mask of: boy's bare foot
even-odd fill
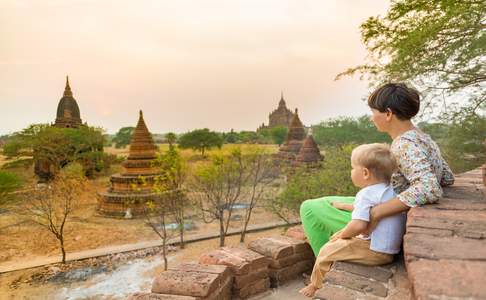
[[[299,291],[299,293],[307,297],[313,297],[318,289],[318,288],[311,284],[309,284],[304,288]]]

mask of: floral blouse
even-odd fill
[[[442,157],[438,146],[428,135],[418,130],[409,130],[394,139],[391,145],[391,150],[397,160],[398,166],[398,171],[392,177],[392,184],[399,200],[409,207],[413,207],[436,202],[442,197],[443,192],[441,186],[450,185],[454,183],[454,175],[447,164]]]

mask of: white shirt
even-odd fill
[[[381,220],[370,236],[371,240],[370,247],[371,250],[378,252],[390,254],[395,254],[399,252],[405,230],[406,220],[406,213],[405,212],[391,216]],[[370,221],[370,209],[375,206],[393,199],[396,195],[391,185],[388,185],[384,183],[379,183],[364,188],[357,193],[354,204],[354,209],[351,216],[353,220],[362,220],[368,222]]]

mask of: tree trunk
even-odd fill
[[[163,240],[163,253],[164,267],[164,271],[167,271],[168,267],[167,252],[166,237]]]
[[[251,216],[252,210],[251,206],[248,208],[249,210],[246,217],[244,225],[240,238],[240,243],[244,243],[245,238],[246,234],[247,227],[249,223]]]
[[[184,249],[185,248],[184,239],[184,222],[182,218],[181,221],[179,225],[180,225],[180,249]]]
[[[66,254],[64,244],[63,238],[60,239],[60,244],[62,255],[62,263],[65,264],[66,262]]]
[[[224,222],[224,218],[223,220],[224,213],[220,213],[219,219],[220,225],[220,247],[224,247],[225,245],[225,237]]]

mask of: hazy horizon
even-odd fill
[[[58,103],[64,90],[65,76],[69,75],[72,90],[80,108],[82,120],[92,126],[99,126],[112,133],[125,126],[135,126],[141,108],[150,131],[157,133],[171,132],[181,133],[192,129],[206,127],[216,131],[254,130],[263,123],[268,124],[268,114],[277,107],[282,90],[289,109],[298,108],[301,119],[305,125],[315,124],[329,117],[362,115],[369,111],[362,99],[369,93],[367,82],[352,78],[334,81],[335,75],[364,61],[366,54],[360,40],[359,26],[367,17],[386,13],[388,1],[359,2],[350,0],[318,1],[227,1],[217,0],[201,2],[187,1],[145,1],[137,2],[123,1],[61,0],[20,2],[12,0],[0,0],[0,102],[2,106],[0,135],[17,131],[33,123],[54,123]]]

